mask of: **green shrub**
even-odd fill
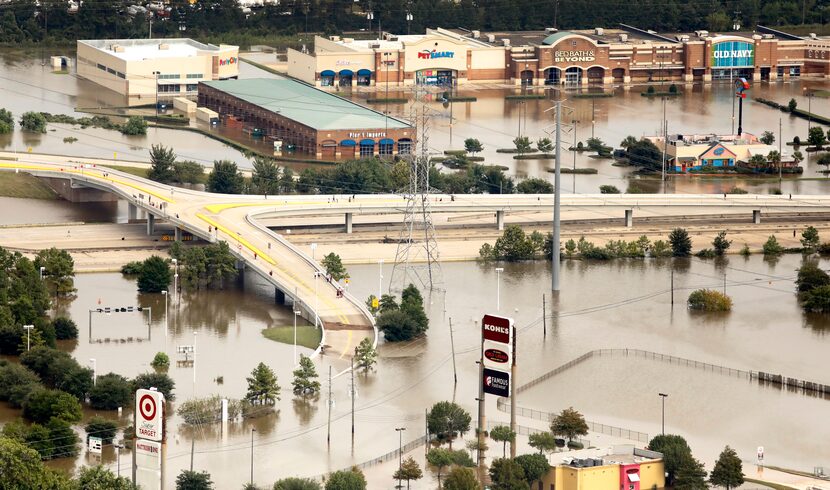
[[[131,116],[128,120],[120,129],[121,133],[125,135],[146,135],[147,129],[147,123],[142,117],[138,116]]]
[[[825,285],[817,287],[806,293],[803,296],[802,308],[807,312],[825,313],[830,312],[830,285]]]
[[[56,318],[52,322],[52,326],[54,327],[55,335],[57,340],[61,340],[78,339],[78,328],[74,321],[70,318],[61,316]]]
[[[121,267],[121,273],[124,275],[137,275],[141,274],[142,270],[143,262],[141,261],[131,261]]]
[[[741,249],[740,254],[745,257],[748,257],[751,253],[751,251],[748,245],[749,244],[744,244],[743,248]]]
[[[85,427],[85,431],[87,434],[87,442],[89,437],[100,437],[105,445],[111,444],[117,433],[118,427],[117,423],[111,420],[98,416],[93,416],[87,423]]]
[[[777,240],[773,234],[768,239],[763,246],[763,251],[764,255],[768,255],[773,256],[782,254],[784,252],[784,248]]]
[[[736,186],[734,186],[725,193],[730,194],[735,194],[737,195],[748,194],[748,191],[745,190]]]
[[[157,369],[166,369],[170,366],[170,361],[169,357],[166,353],[162,352],[158,352],[154,357],[150,365]]]
[[[601,185],[599,189],[601,194],[619,194],[621,193],[619,189],[615,186],[611,185]]]
[[[699,251],[695,254],[697,257],[702,258],[713,258],[719,255],[716,251],[710,248],[706,248]]]
[[[816,262],[810,261],[804,263],[798,270],[796,282],[798,292],[808,292],[819,287],[830,285],[830,275],[820,268]]]
[[[713,312],[716,311],[730,311],[732,306],[732,301],[730,297],[716,290],[704,289],[700,289],[690,293],[688,300],[688,305],[690,309]]]

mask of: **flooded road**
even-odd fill
[[[540,262],[517,264],[444,263],[443,270],[447,293],[428,296],[430,324],[428,337],[404,344],[381,344],[377,373],[356,374],[355,439],[351,440],[349,374],[334,377],[331,446],[326,445],[328,366],[325,356],[316,362],[324,394],[305,401],[291,395],[292,346],[268,341],[260,335],[261,328],[291,324],[291,310],[273,304],[270,288],[249,274],[236,288],[185,294],[169,303],[169,328],[165,328],[163,296],[138,294],[134,283],[116,274],[90,274],[77,276],[78,297],[64,308],[79,324],[81,336],[76,344],[63,345],[83,364],[94,357],[99,375],[111,371],[130,376],[151,370],[149,363],[156,351],[168,352],[178,401],[213,394],[241,398],[246,388],[245,377],[260,360],[275,369],[283,391],[277,414],[230,424],[224,434],[219,424],[185,428],[177,415],[169,423],[167,482],[190,463],[191,439],[195,438],[195,468],[209,470],[220,487],[232,487],[248,478],[251,429],[255,428],[255,481],[265,484],[288,475],[312,476],[375,458],[397,447],[396,427],[407,427],[404,443],[423,434],[423,410],[438,400],[453,399],[475,414],[477,343],[480,317],[496,299],[496,265],[503,266],[501,297],[502,313],[514,316],[519,330],[520,384],[596,348],[638,348],[743,369],[762,370],[827,383],[830,320],[826,317],[804,317],[793,293],[793,278],[801,256],[787,255],[774,264],[758,256],[711,261],[622,260],[610,263],[566,262],[563,267],[563,290],[543,336],[541,317],[542,293],[550,305],[548,263]],[[745,459],[751,457],[757,444],[767,447],[767,463],[804,469],[830,462],[830,428],[818,420],[830,407],[830,400],[811,398],[712,373],[635,358],[606,357],[588,360],[522,395],[518,405],[552,412],[572,405],[594,421],[654,434],[659,433],[660,411],[658,391],[671,393],[667,406],[667,430],[681,432],[708,467],[725,444],[733,445]],[[722,288],[724,273],[735,305],[731,314],[713,316],[692,314],[682,304],[690,289],[704,287]],[[350,266],[352,291],[360,298],[376,292],[378,266]],[[145,322],[138,313],[93,314],[90,344],[88,309],[103,306],[149,305],[153,310],[149,341]],[[177,365],[176,346],[193,344],[195,330],[197,349],[196,375],[191,367]],[[452,318],[459,383],[453,387],[449,326]],[[508,422],[509,414],[496,411],[494,400],[488,402],[488,420]],[[385,486],[388,474],[373,468],[376,488]],[[670,279],[674,268],[676,305],[671,306]],[[91,460],[82,455],[77,462],[59,461],[62,468]],[[115,469],[114,455],[109,451],[102,460]],[[16,417],[16,411],[4,410],[0,417]],[[391,277],[391,267],[384,267],[383,277]],[[122,453],[122,467],[130,456]],[[129,423],[126,411],[121,425]]]

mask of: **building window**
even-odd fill
[[[106,71],[106,66],[101,64],[97,64],[97,68],[103,71]]]
[[[116,75],[120,78],[124,79],[126,78],[124,73],[120,72],[116,72]]]
[[[158,79],[162,80],[163,79],[179,79],[181,75],[177,74],[159,74],[158,77]]]
[[[165,84],[163,85],[159,85],[158,88],[158,92],[161,93],[177,93],[181,91],[181,86],[177,84]]]
[[[186,88],[187,92],[196,92],[198,89],[198,84],[187,84]]]
[[[408,155],[412,154],[412,141],[408,139],[402,139],[398,141],[398,155]]]
[[[186,75],[186,77],[189,79],[199,79],[204,78],[204,75],[200,73],[191,73]]]
[[[107,68],[107,72],[114,75],[116,74],[116,71],[115,70],[111,68]]]
[[[393,153],[393,148],[394,144],[392,140],[382,140],[379,144],[379,155],[384,156],[391,156]]]

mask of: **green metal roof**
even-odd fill
[[[201,82],[206,85],[273,112],[307,126],[319,130],[373,129],[387,128],[396,129],[407,128],[411,125],[403,121],[383,114],[343,98],[294,80],[284,79],[266,79],[247,79]]]
[[[569,31],[560,31],[546,37],[542,42],[543,45],[552,45],[556,43],[563,38],[575,34]]]

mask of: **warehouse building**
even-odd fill
[[[638,448],[631,445],[619,445],[605,448],[595,448],[568,453],[573,456],[562,456],[559,462],[554,462],[548,472],[543,478],[540,488],[562,490],[644,490],[665,487],[665,471],[662,453]]]
[[[80,78],[84,78],[126,97],[128,106],[154,104],[156,100],[168,100],[183,96],[196,96],[198,83],[204,81],[221,80],[238,78],[238,47],[229,45],[217,46],[198,42],[191,39],[173,39],[81,40],[77,41],[77,73]]]
[[[385,33],[382,40],[361,40],[332,36],[328,38],[316,37],[312,53],[288,50],[288,74],[319,87],[344,87],[382,85],[456,85],[470,82],[524,85],[605,85],[663,80],[686,82],[705,82],[742,77],[752,80],[774,80],[805,76],[830,78],[830,38],[813,35],[802,37],[761,26],[750,32],[711,33],[706,31],[664,34],[620,24],[619,28],[565,31],[550,29],[539,31],[485,33],[460,29],[428,29],[424,35],[396,35]]]
[[[243,80],[205,82],[198,85],[198,105],[216,111],[224,125],[241,125],[244,131],[274,142],[275,149],[291,149],[325,159],[347,159],[412,154],[415,132],[409,123],[372,110],[353,102],[297,81],[285,79],[247,79]]]

